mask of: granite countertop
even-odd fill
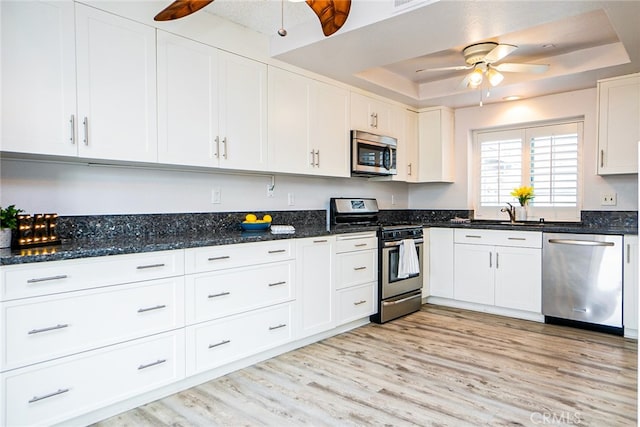
[[[147,237],[122,237],[106,239],[71,239],[63,240],[62,244],[21,249],[0,249],[0,265],[8,265],[93,257],[192,248],[285,239],[313,237],[368,231],[375,231],[377,227],[362,227],[327,230],[326,226],[296,227],[294,234],[273,234],[269,231],[246,232],[238,230],[220,231],[210,234],[202,234],[189,233]]]
[[[606,234],[610,235],[637,234],[638,230],[637,227],[623,226],[613,226],[596,224],[586,225],[576,222],[546,222],[542,223],[533,221],[517,222],[514,225],[504,221],[480,220],[474,220],[470,223],[456,223],[446,222],[432,223],[428,225],[429,227],[475,229],[515,230],[528,231],[534,231],[583,234]]]
[[[23,249],[0,249],[0,265],[10,265],[124,254],[129,254],[169,250],[286,239],[314,237],[350,233],[376,231],[377,227],[352,227],[327,229],[325,225],[318,226],[308,225],[297,226],[294,234],[273,234],[269,231],[245,232],[238,230],[226,230],[208,234],[204,232],[187,232],[160,236],[140,237],[122,236],[111,238],[79,238],[63,240],[61,245],[39,247]],[[580,223],[545,223],[529,222],[513,225],[497,221],[476,220],[467,224],[457,224],[448,222],[422,222],[424,227],[439,227],[479,229],[516,230],[594,234],[637,234],[637,227],[595,225],[585,226]]]

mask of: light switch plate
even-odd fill
[[[211,199],[212,204],[221,204],[221,191],[220,187],[214,187],[212,191],[212,201]]]

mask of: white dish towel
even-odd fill
[[[406,278],[412,275],[420,273],[420,269],[418,256],[416,247],[413,239],[403,239],[399,248],[399,261],[397,277],[401,279]]]

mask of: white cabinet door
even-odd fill
[[[347,90],[313,80],[311,96],[311,110],[309,151],[315,151],[313,164],[309,171],[313,174],[329,176],[350,177],[350,140],[349,117],[349,94]]]
[[[414,182],[418,182],[419,172],[418,141],[418,113],[408,110],[404,110],[404,133],[400,138],[398,142],[397,159],[397,169],[398,173],[394,179],[399,181]]]
[[[298,311],[300,316],[298,324],[298,339],[325,331],[335,326],[334,311],[333,305],[334,301],[333,264],[333,247],[335,243],[335,237],[322,237],[301,239],[297,241],[297,278],[298,288],[297,297]]]
[[[353,92],[351,94],[351,129],[361,130],[381,135],[397,137],[395,130],[393,120],[393,108],[392,104],[373,98]]]
[[[640,139],[640,73],[611,79],[598,82],[598,171],[600,175],[638,173],[638,143]]]
[[[1,61],[2,65],[1,82],[2,108],[0,150],[52,155],[77,155],[76,120],[76,80],[75,61],[74,8],[72,1],[1,1],[0,5],[1,15]]]
[[[495,247],[495,306],[541,313],[541,249],[510,247]]]
[[[265,64],[236,55],[220,51],[219,56],[220,60],[219,103],[220,119],[219,140],[220,146],[219,151],[220,167],[233,169],[256,170],[267,170],[267,68]]]
[[[286,173],[306,173],[311,166],[313,159],[308,150],[310,122],[310,96],[311,86],[308,78],[274,67],[269,67],[268,75],[269,85],[269,118],[269,130],[268,163],[271,171]]]
[[[492,247],[481,245],[455,244],[454,261],[454,298],[457,300],[490,305],[494,304],[494,267],[495,260]]]
[[[623,323],[625,336],[633,338],[637,338],[638,334],[638,265],[639,260],[638,253],[638,235],[624,235],[624,245],[623,292]]]
[[[442,107],[424,110],[419,113],[418,148],[419,155],[418,182],[454,182],[454,116],[452,110]]]
[[[447,298],[454,298],[454,246],[453,229],[447,228],[430,228],[428,233],[429,239],[429,261],[428,292],[424,295]]]
[[[210,46],[158,30],[157,50],[158,70],[158,160],[163,163],[198,166],[217,166],[218,154],[216,141],[218,127],[218,50]]]
[[[155,33],[154,28],[76,3],[76,27],[79,152],[80,157],[130,161],[157,162],[156,50]]]

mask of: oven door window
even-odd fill
[[[402,279],[398,279],[398,273],[400,253],[399,247],[394,247],[388,251],[389,270],[388,273],[388,283],[392,283],[403,280],[419,276],[421,274],[414,274]],[[421,245],[416,245],[417,254],[420,261],[421,259]]]
[[[357,161],[359,165],[377,168],[382,168],[388,170],[395,169],[396,155],[396,150],[386,146],[371,145],[364,142],[358,142],[357,147]]]

